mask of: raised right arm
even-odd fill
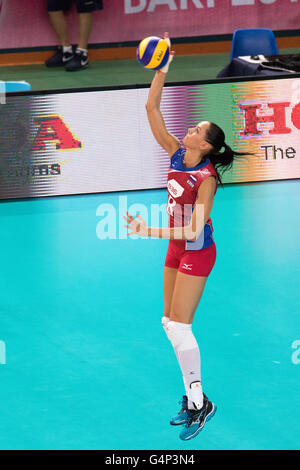
[[[153,134],[156,140],[166,151],[169,155],[170,158],[180,147],[181,145],[177,138],[167,131],[163,117],[160,109],[161,97],[166,75],[167,74],[159,70],[157,70],[155,75],[152,81],[148,96],[148,99],[146,105],[147,114],[150,126]]]

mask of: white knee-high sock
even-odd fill
[[[168,337],[172,344],[180,367],[183,375],[183,379],[188,399],[188,409],[200,409],[203,405],[203,395],[201,381],[201,368],[200,351],[196,340],[192,332],[191,325],[183,323],[168,320],[164,327]]]
[[[200,358],[200,352],[198,347],[191,349],[187,350],[178,352],[178,361],[181,368],[186,389],[186,393],[188,398],[188,409],[198,409],[202,408],[203,404],[203,395],[201,381]]]
[[[164,329],[167,336],[168,336],[167,326],[171,318],[164,316],[162,318],[162,325]],[[184,376],[182,376],[185,389],[186,394],[187,396],[187,387],[185,381]],[[173,348],[174,351],[178,362],[179,363],[178,359],[178,355],[176,350],[177,349]]]

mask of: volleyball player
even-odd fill
[[[182,407],[179,413],[170,420],[171,425],[184,425],[180,435],[180,439],[187,440],[193,438],[200,432],[205,424],[214,414],[217,408],[206,396],[203,392],[201,380],[200,353],[197,341],[192,331],[193,318],[216,259],[216,248],[213,238],[213,228],[210,216],[218,183],[221,179],[218,171],[230,168],[235,157],[244,153],[234,152],[225,142],[225,135],[221,128],[212,122],[203,121],[189,129],[181,144],[178,139],[167,131],[160,108],[161,97],[167,71],[174,55],[172,50],[167,66],[155,72],[151,85],[146,106],[148,118],[153,135],[170,157],[170,165],[168,175],[168,200],[169,228],[158,228],[148,227],[144,219],[137,214],[135,218],[127,212],[128,235],[135,234],[152,237],[170,239],[165,262],[163,281],[164,305],[164,315],[162,319],[162,325],[173,347],[182,372],[186,392],[182,400]],[[163,36],[169,41],[168,33]]]

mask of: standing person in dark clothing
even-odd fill
[[[47,8],[50,18],[51,23],[59,40],[59,44],[57,52],[44,63],[49,67],[64,66],[69,71],[76,71],[87,67],[89,62],[88,57],[88,41],[92,28],[93,20],[93,16],[92,12],[103,8],[102,0],[75,0],[79,19],[79,41],[75,50],[70,43],[68,35],[68,29],[65,14],[72,4],[73,0],[47,0]]]

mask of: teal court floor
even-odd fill
[[[183,393],[182,377],[174,354],[162,328],[163,301],[162,280],[167,241],[151,239],[98,239],[96,230],[100,220],[96,209],[102,204],[110,204],[118,210],[120,196],[127,196],[128,209],[133,204],[167,204],[166,190],[154,190],[7,201],[0,201],[1,285],[0,318],[0,449],[138,449],[213,449],[299,449],[300,313],[299,279],[300,271],[300,197],[299,180],[227,185],[218,190],[212,214],[217,248],[217,260],[196,313],[193,329],[200,345],[204,391],[218,406],[217,413],[198,436],[189,442],[179,441],[179,429],[169,426],[169,418],[178,411],[178,401]],[[44,66],[20,67],[0,67],[1,80],[28,80],[34,90],[150,82],[150,74],[133,61],[92,63],[89,70],[73,74],[60,70],[47,70]],[[169,81],[213,79],[230,58],[226,53],[208,56],[176,57],[168,76]]]
[[[212,214],[218,257],[196,314],[193,329],[200,346],[204,392],[219,406],[216,415],[196,438],[188,442],[178,440],[179,429],[169,425],[169,419],[178,409],[178,401],[183,393],[182,377],[174,354],[161,326],[163,307],[162,278],[167,241],[154,239],[98,239],[96,230],[101,217],[97,216],[97,208],[102,204],[110,204],[118,209],[120,196],[126,195],[128,208],[136,204],[166,204],[166,190],[160,190],[59,197],[0,202],[1,235],[1,271],[0,338],[6,345],[6,364],[0,364],[0,449],[214,449],[299,449],[299,421],[300,348],[295,346],[300,339],[299,321],[300,301],[299,291],[300,257],[299,243],[300,221],[299,211],[300,199],[299,181],[291,180],[227,186],[218,190]]]

